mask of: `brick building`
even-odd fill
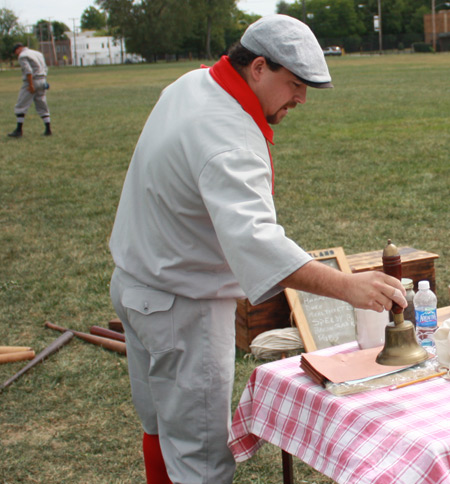
[[[66,65],[72,65],[71,41],[69,39],[54,41],[54,44],[50,41],[46,41],[40,42],[40,50],[44,56],[46,62],[48,66],[53,66],[57,65],[61,66]]]
[[[428,14],[424,15],[424,26],[425,42],[435,45],[433,37],[435,37],[436,49],[438,51],[450,51],[450,10],[440,10],[435,13],[435,19],[434,23],[435,27],[433,30],[433,14]]]

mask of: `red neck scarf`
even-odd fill
[[[273,145],[273,131],[267,122],[263,113],[262,108],[258,99],[247,83],[232,66],[227,55],[222,57],[209,71],[214,80],[229,94],[238,101],[241,106],[253,119],[258,126],[266,140],[271,165],[272,175],[272,195],[274,192],[274,169],[273,162],[269,146],[269,142]]]

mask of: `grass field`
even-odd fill
[[[113,268],[108,249],[108,240],[128,163],[143,125],[162,88],[181,74],[198,66],[198,62],[87,68],[51,69],[49,98],[54,136],[42,137],[43,125],[32,107],[27,115],[22,139],[9,139],[5,135],[16,127],[13,109],[20,83],[20,71],[0,71],[1,192],[0,345],[27,345],[39,352],[60,335],[44,327],[45,320],[87,333],[92,324],[104,326],[115,316],[109,298],[109,281]],[[335,86],[333,90],[308,90],[308,102],[295,110],[275,130],[274,156],[276,169],[275,196],[279,219],[288,235],[308,250],[342,246],[347,254],[382,249],[389,237],[399,246],[405,245],[440,254],[436,264],[438,306],[449,305],[450,264],[449,231],[450,129],[449,54],[416,55],[330,58],[329,62]],[[116,484],[144,482],[140,427],[130,401],[126,358],[75,339],[62,350],[23,376],[0,395],[0,483]],[[266,444],[252,460],[238,466],[235,484],[281,484],[280,450]],[[253,368],[262,362],[237,355],[234,407]],[[332,481],[295,460],[296,483],[324,484]],[[0,364],[0,383],[21,369],[25,363]]]

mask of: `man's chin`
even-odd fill
[[[267,116],[266,119],[269,124],[275,125],[280,123],[284,118],[287,114],[287,110],[282,110],[280,111],[279,111],[275,114]]]

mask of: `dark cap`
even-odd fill
[[[263,17],[248,27],[241,39],[241,44],[256,55],[261,55],[286,68],[302,80],[307,85],[317,88],[326,88],[333,87],[323,52],[314,34],[307,25],[295,18],[280,13]]]
[[[14,54],[16,50],[20,47],[23,47],[23,44],[19,42],[15,44],[14,45],[12,48],[12,53]]]

